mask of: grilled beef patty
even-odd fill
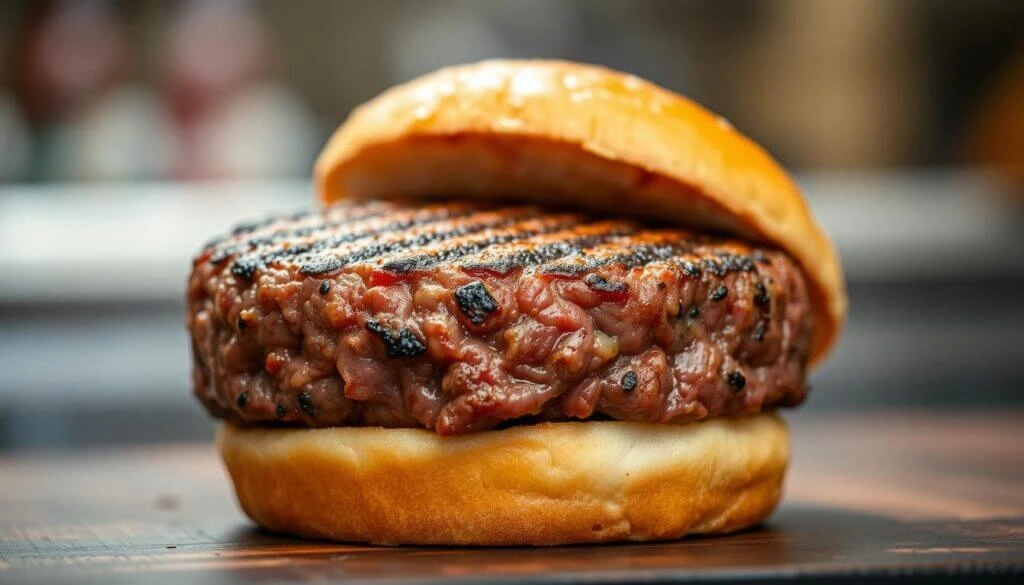
[[[188,325],[192,338],[194,392],[213,415],[240,423],[333,426],[425,427],[446,435],[487,429],[503,423],[598,418],[656,422],[677,422],[746,414],[802,402],[812,319],[804,278],[786,254],[734,240],[526,206],[497,207],[464,202],[430,203],[373,202],[341,202],[325,211],[238,226],[230,235],[209,244],[194,260],[188,295]]]

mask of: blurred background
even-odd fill
[[[489,57],[564,57],[625,69],[698,99],[759,141],[795,172],[845,261],[851,298],[850,323],[833,359],[811,377],[815,391],[796,417],[837,410],[1003,408],[1024,405],[1024,1],[764,0],[688,1],[536,0],[336,1],[7,0],[0,5],[0,451],[209,438],[213,425],[190,395],[182,296],[191,255],[212,235],[243,219],[311,206],[310,165],[320,145],[353,106],[395,83],[441,66]]]

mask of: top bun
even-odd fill
[[[529,200],[663,220],[691,227],[711,229],[778,246],[799,261],[809,281],[816,324],[810,362],[817,363],[834,343],[845,317],[846,299],[840,266],[832,244],[812,216],[798,186],[763,148],[734,129],[727,121],[684,97],[636,77],[594,66],[563,61],[490,61],[442,69],[391,89],[357,108],[332,136],[316,162],[315,176],[319,197],[325,204],[344,198],[445,197],[494,197]]]

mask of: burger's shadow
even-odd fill
[[[293,535],[269,530],[250,523],[225,533],[225,537],[231,544],[254,548],[288,545],[324,546],[329,547],[345,546],[371,551],[494,551],[505,550],[528,551],[553,551],[567,549],[586,549],[616,547],[631,548],[667,545],[723,545],[756,544],[779,538],[791,541],[796,538],[815,538],[843,533],[850,537],[872,538],[880,534],[896,534],[916,525],[882,516],[815,506],[796,505],[785,506],[763,523],[728,534],[714,535],[690,535],[685,538],[659,541],[632,542],[591,543],[537,547],[533,546],[513,546],[371,545],[355,542],[347,543]]]
[[[909,542],[926,542],[944,537],[934,529],[939,523],[909,523],[872,515],[820,507],[783,506],[770,520],[759,526],[727,535],[688,537],[680,540],[656,542],[596,544],[546,547],[470,547],[414,546],[391,547],[301,539],[250,526],[242,527],[227,535],[234,546],[286,557],[326,576],[397,577],[409,576],[438,577],[484,577],[510,574],[524,576],[556,572],[584,577],[598,571],[605,575],[617,571],[671,571],[722,572],[760,578],[774,571],[800,573],[828,570],[854,571],[857,566],[891,566],[910,559],[891,552]]]

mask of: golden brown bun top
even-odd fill
[[[633,76],[594,66],[567,62],[539,61],[490,61],[443,69],[393,88],[357,108],[331,138],[316,162],[315,175],[319,197],[325,204],[347,197],[495,197],[532,200],[672,221],[686,226],[715,229],[776,245],[799,261],[810,281],[816,324],[811,363],[819,361],[833,344],[845,318],[846,300],[840,264],[831,242],[814,219],[797,185],[768,153],[721,118],[684,97]]]

